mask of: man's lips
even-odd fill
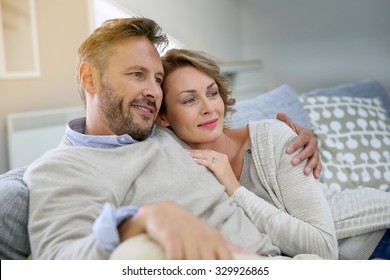
[[[142,111],[153,114],[155,111],[155,109],[153,107],[145,105],[141,105],[133,104],[131,106],[141,111]]]
[[[138,111],[145,115],[154,115],[157,110],[156,105],[157,104],[153,101],[148,99],[137,99],[139,100],[134,100],[131,105],[131,107],[135,108]]]
[[[209,120],[198,125],[198,127],[215,127],[217,123],[218,119],[211,119],[213,120]]]

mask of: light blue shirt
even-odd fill
[[[133,139],[130,135],[124,134],[119,136],[115,135],[88,135],[84,134],[85,130],[86,122],[86,118],[79,118],[73,120],[69,122],[66,129],[65,136],[74,146],[84,147],[99,148],[105,149],[106,148],[114,148],[126,145],[131,144],[137,143],[139,141]],[[150,136],[148,138],[155,136],[155,125],[154,125],[151,132]]]
[[[138,207],[128,206],[124,206],[114,210],[111,207],[109,203],[105,203],[101,213],[94,223],[92,229],[92,231],[99,246],[110,252],[114,250],[120,243],[120,239],[118,229],[118,225],[120,224],[126,219],[130,218],[136,214],[138,210]],[[101,136],[84,134],[86,123],[86,118],[78,118],[80,119],[75,119],[69,122],[66,129],[65,136],[74,146],[107,149],[113,148],[136,143],[139,141],[133,139],[130,135],[126,134],[120,135],[105,135]],[[154,136],[155,132],[155,124],[151,131],[149,138]]]

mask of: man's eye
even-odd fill
[[[158,77],[155,78],[155,79],[157,83],[161,85],[163,80],[162,78]]]
[[[142,77],[142,73],[140,72],[132,72],[131,75],[137,77]]]

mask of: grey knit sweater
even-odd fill
[[[252,184],[248,186],[249,190],[243,187],[239,188],[232,196],[235,200],[245,211],[250,218],[257,226],[259,230],[267,233],[271,238],[274,244],[278,246],[284,254],[291,256],[307,253],[316,254],[325,259],[338,259],[338,249],[334,223],[329,205],[317,181],[311,176],[304,175],[303,170],[305,162],[295,167],[290,163],[295,154],[289,155],[285,152],[288,144],[297,136],[285,123],[275,120],[267,120],[249,124],[251,144],[251,155],[253,166],[245,162],[243,176],[251,176],[245,168],[251,168],[255,169],[254,183],[249,180],[243,180]],[[263,188],[262,194],[258,189]]]
[[[240,180],[248,189],[242,187],[232,196],[243,209],[260,230],[264,231],[270,235],[272,240],[285,254],[294,255],[298,253],[313,252],[325,258],[334,258],[337,252],[334,229],[339,243],[339,259],[366,259],[370,256],[386,229],[390,227],[390,193],[371,188],[361,188],[328,195],[322,193],[320,185],[311,176],[307,177],[303,173],[304,163],[297,167],[293,167],[290,162],[294,155],[288,155],[284,152],[288,144],[296,135],[282,122],[269,120],[250,124],[251,154],[244,165],[243,175]],[[336,226],[331,225],[330,209]],[[269,219],[264,219],[265,215],[269,215]]]
[[[92,225],[102,209],[103,203],[108,202],[115,208],[125,205],[133,205],[138,206],[159,201],[173,201],[185,207],[221,231],[226,239],[244,248],[255,251],[260,254],[273,255],[280,254],[280,250],[273,245],[269,237],[259,232],[243,211],[224,192],[224,188],[206,168],[198,165],[193,160],[169,131],[157,128],[155,136],[142,142],[112,149],[103,149],[73,146],[64,138],[60,147],[48,152],[30,166],[23,177],[30,189],[29,218],[29,233],[33,259],[107,259],[110,253],[98,247],[91,230]]]

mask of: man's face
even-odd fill
[[[155,47],[146,38],[128,38],[117,42],[107,68],[101,79],[99,86],[97,107],[99,118],[104,123],[106,134],[116,134],[114,135],[128,134],[136,140],[143,140],[148,137],[161,105],[162,97],[161,83],[164,75],[161,59]]]

